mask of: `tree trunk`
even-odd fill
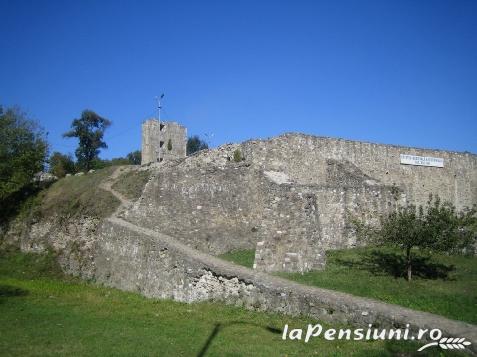
[[[407,247],[406,250],[406,258],[407,276],[407,280],[410,281],[411,281],[412,277],[412,266],[411,251],[411,247]]]

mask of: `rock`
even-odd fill
[[[44,172],[38,172],[38,173],[34,175],[33,181],[35,182],[42,183],[50,183],[58,180],[58,177],[50,173]]]
[[[96,171],[93,169],[91,169],[87,172],[89,173],[93,173]]]
[[[83,176],[84,174],[84,172],[79,172],[74,175],[76,176]]]

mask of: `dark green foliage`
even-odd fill
[[[8,109],[4,112],[0,107],[0,203],[7,199],[11,195],[21,190],[30,184],[33,178],[34,174],[42,170],[46,161],[48,151],[48,147],[43,130],[39,127],[37,123],[27,118],[27,116],[17,108]]]
[[[109,120],[102,117],[90,110],[84,110],[80,119],[74,119],[71,126],[71,130],[62,135],[65,137],[76,137],[79,141],[79,145],[75,152],[77,159],[77,163],[80,169],[88,171],[92,168],[93,162],[98,156],[101,148],[107,148],[107,144],[103,141],[104,131],[112,124]]]
[[[187,155],[190,155],[196,152],[203,150],[208,149],[208,145],[205,141],[200,139],[199,135],[195,135],[193,136],[188,138],[186,149],[187,153]]]
[[[130,164],[133,165],[140,165],[142,156],[141,155],[141,151],[139,150],[135,150],[137,151],[129,152],[131,153],[127,154],[127,158]]]
[[[168,152],[169,151],[173,150],[172,149],[172,143],[171,139],[169,139],[167,145]]]
[[[75,164],[71,156],[72,155],[64,155],[59,152],[55,152],[50,156],[49,163],[49,172],[58,177],[58,178],[62,178],[67,174],[73,174],[75,171]]]
[[[238,149],[236,149],[233,154],[233,158],[234,162],[239,162],[243,160],[243,157],[240,150]]]
[[[12,108],[5,111],[0,107],[0,225],[5,225],[22,210],[25,202],[40,189],[37,184],[32,182],[35,173],[43,170],[46,160],[48,152],[48,144],[41,128],[33,121],[27,118],[26,115],[17,108]]]
[[[394,245],[404,250],[406,254],[406,261],[407,279],[411,280],[412,275],[413,255],[413,249],[418,248],[429,253],[436,252],[458,253],[472,250],[477,236],[477,220],[476,209],[466,209],[458,213],[453,205],[447,202],[442,203],[439,198],[430,197],[426,207],[410,205],[405,207],[399,207],[388,215],[382,216],[379,227],[370,226],[359,221],[354,222],[358,237],[372,243],[380,245]]]

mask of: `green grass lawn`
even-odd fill
[[[354,295],[373,298],[379,300],[423,311],[439,314],[449,318],[477,324],[477,257],[436,255],[430,258],[423,255],[417,255],[414,271],[414,279],[410,283],[404,279],[403,256],[399,250],[388,248],[356,248],[346,250],[328,251],[326,269],[322,271],[314,271],[303,274],[297,273],[276,273],[280,276],[304,284],[350,293]],[[228,253],[220,256],[220,258],[251,268],[253,264],[254,250],[243,250]]]
[[[236,264],[251,268],[253,267],[254,260],[255,256],[255,250],[253,249],[251,250],[240,250],[229,252],[219,256],[219,258],[232,262]]]
[[[124,292],[114,289],[101,287],[63,276],[50,257],[28,254],[0,252],[0,356],[49,356],[53,355],[76,356],[285,356],[405,356],[416,355],[417,345],[409,342],[383,342],[326,341],[317,338],[306,344],[302,341],[282,341],[280,331],[286,323],[295,328],[305,328],[308,323],[314,323],[309,319],[248,311],[243,309],[214,303],[186,304],[165,300],[148,299],[136,294]],[[419,356],[434,355],[438,351],[430,349],[426,355],[420,352]]]
[[[279,273],[280,276],[305,284],[346,292],[360,296],[373,298],[379,300],[441,315],[454,319],[477,324],[477,257],[436,255],[429,259],[422,256],[417,258],[414,281],[408,282],[402,277],[403,267],[403,258],[400,252],[392,249],[357,248],[353,249],[327,252],[327,263],[325,271],[315,271],[303,274]]]

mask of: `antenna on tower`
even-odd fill
[[[160,123],[161,117],[161,113],[162,105],[161,103],[164,96],[164,92],[160,97],[156,96],[157,104],[158,116],[158,120]]]
[[[162,103],[161,103],[164,96],[164,93],[160,95],[162,96],[157,97],[156,95],[157,104],[158,116],[159,128],[159,132],[161,129],[161,115]],[[158,147],[157,152],[157,159],[160,163],[161,159],[160,157],[161,155],[160,150]]]

